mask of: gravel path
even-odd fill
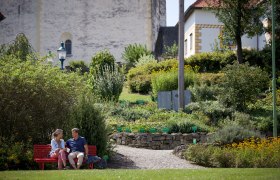
[[[174,169],[174,168],[178,169],[182,169],[186,168],[193,169],[203,168],[203,167],[196,165],[195,165],[172,154],[172,150],[155,150],[136,148],[129,147],[127,146],[117,145],[115,149],[115,154],[110,163],[108,163],[108,168],[112,168],[133,169]]]

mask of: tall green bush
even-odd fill
[[[71,113],[71,120],[74,126],[72,127],[78,127],[80,130],[80,134],[85,137],[88,143],[88,144],[97,146],[97,152],[99,156],[103,156],[103,155],[107,154],[107,149],[108,137],[107,130],[104,118],[99,109],[95,106],[94,105],[94,101],[92,101],[91,97],[87,97],[83,96],[85,97],[81,97],[77,104],[73,109]]]
[[[122,55],[122,59],[126,62],[126,68],[129,69],[135,66],[138,61],[139,60],[141,56],[150,55],[153,53],[151,51],[147,49],[147,47],[140,44],[131,44],[126,47]]]
[[[248,65],[248,63],[242,64],[235,63],[235,64],[227,66],[224,70],[224,74],[223,81],[218,84],[221,88],[219,100],[227,106],[230,106],[240,111],[245,111],[247,107],[248,103],[256,101],[259,94],[268,88],[269,83],[269,79],[268,74],[264,71],[257,67],[253,67]]]
[[[151,85],[151,75],[153,72],[162,71],[167,71],[178,66],[178,61],[175,59],[169,59],[171,60],[167,60],[156,63],[149,63],[130,69],[127,75],[128,85],[130,91],[134,93],[141,93],[146,94],[152,90]]]
[[[23,61],[26,61],[28,56],[32,55],[34,59],[34,57],[35,57],[33,49],[29,41],[25,35],[26,34],[21,33],[17,35],[14,41],[11,42],[13,43],[1,45],[0,50],[0,56],[8,55],[12,55],[19,59]]]
[[[91,75],[89,83],[92,88],[93,93],[99,97],[103,100],[108,101],[118,101],[120,95],[122,91],[124,82],[124,77],[123,73],[118,70],[118,68],[115,68],[111,66],[107,66],[105,65],[95,73],[96,74]]]
[[[173,70],[167,71],[168,72],[162,71],[152,74],[152,88],[153,96],[155,96],[156,97],[158,92],[161,91],[166,91],[177,90],[178,88],[178,70],[174,69]],[[184,81],[185,89],[194,83],[196,75],[196,73],[190,67],[186,66],[185,69]]]
[[[92,58],[90,65],[90,73],[93,74],[102,72],[102,70],[104,66],[108,66],[113,68],[115,64],[115,59],[113,55],[107,50],[103,50],[105,51],[100,51],[95,54]]]

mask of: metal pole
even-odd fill
[[[276,79],[275,75],[276,71],[275,64],[275,53],[276,49],[275,42],[275,0],[272,0],[272,76],[273,74],[272,80],[272,84],[273,102],[273,136],[276,137],[277,137],[277,118],[276,101]]]
[[[178,79],[178,91],[179,96],[178,100],[179,106],[179,110],[183,110],[184,108],[184,0],[179,0],[179,40],[178,38],[179,46],[178,51],[179,58]]]
[[[60,59],[61,63],[61,70],[64,70],[63,64],[64,60],[65,59]]]

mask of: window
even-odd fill
[[[187,53],[187,49],[188,51],[187,47],[188,47],[187,43],[188,43],[187,39],[185,39],[184,46],[184,53],[186,57]]]
[[[66,56],[71,56],[72,54],[72,44],[71,40],[66,40],[65,42]]]
[[[190,37],[190,50],[192,50],[193,42],[193,34],[191,32]]]

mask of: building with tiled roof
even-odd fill
[[[198,0],[191,4],[185,12],[185,25],[184,30],[185,28],[184,40],[185,40],[184,44],[185,48],[184,47],[185,58],[195,54],[203,52],[211,52],[216,46],[221,47],[222,43],[219,38],[222,34],[224,23],[220,22],[213,12],[209,8],[209,0]],[[264,48],[267,42],[265,36],[266,35],[255,36],[249,39],[246,35],[242,37],[242,48],[252,49],[256,49],[258,50]],[[221,1],[219,0],[213,0],[213,5]],[[233,44],[230,48],[234,49],[236,48]]]

